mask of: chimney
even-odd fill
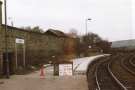
[[[2,23],[2,1],[0,1],[0,26]]]

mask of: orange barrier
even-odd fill
[[[44,66],[42,66],[40,72],[40,78],[45,78]]]

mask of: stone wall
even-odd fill
[[[13,71],[14,69],[15,71],[16,65],[16,55],[15,57],[16,53],[15,43],[16,37],[22,38],[25,38],[27,35],[27,33],[23,31],[17,30],[12,28],[8,28],[7,35],[7,44],[9,56],[9,63],[12,65],[10,65]],[[0,63],[1,61],[0,66],[0,71],[3,72],[2,69],[6,67],[4,64],[5,62],[6,64],[6,60],[3,59],[5,58],[3,58],[5,54],[5,44],[6,46],[5,41],[5,31],[4,26],[1,26],[0,29],[0,39],[1,37],[0,42]]]
[[[13,68],[15,71],[17,64],[16,66],[16,61],[17,53],[16,55],[17,51],[16,53],[17,50],[16,45],[17,47],[15,40],[17,39],[15,38],[20,38],[25,40],[24,46],[25,48],[25,60],[26,66],[42,63],[45,62],[43,63],[48,63],[49,59],[50,61],[52,57],[53,59],[51,60],[56,60],[56,57],[61,56],[63,53],[63,46],[66,38],[58,37],[51,35],[46,35],[42,33],[39,33],[27,31],[20,29],[12,27],[8,27],[8,52],[12,53],[13,56],[12,57],[13,60],[12,61]],[[3,54],[5,51],[5,37],[4,39],[5,35],[4,26],[1,26],[0,29],[0,70],[2,73],[3,63]]]

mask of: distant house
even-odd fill
[[[45,33],[47,35],[53,35],[59,37],[64,37],[62,38],[67,37],[67,35],[61,31],[52,29],[48,29]]]
[[[46,35],[52,37],[57,36],[58,40],[57,39],[56,43],[61,42],[62,45],[61,46],[57,46],[57,48],[62,46],[62,47],[61,50],[62,48],[64,49],[60,51],[63,51],[63,53],[59,54],[59,57],[58,62],[67,62],[76,57],[76,38],[73,37],[69,35],[62,32],[62,31],[50,29],[46,31],[45,34]]]

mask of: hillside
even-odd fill
[[[112,42],[112,46],[113,48],[122,47],[135,48],[135,39],[131,39],[133,40],[126,40],[116,41]]]

